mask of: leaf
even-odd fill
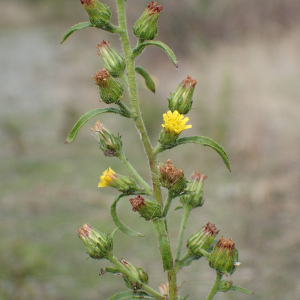
[[[175,55],[172,49],[171,49],[166,45],[162,42],[158,41],[148,41],[139,45],[133,50],[132,54],[133,58],[135,58],[144,50],[146,46],[150,46],[151,45],[156,46],[162,49],[169,57],[174,65],[178,68],[177,60]]]
[[[155,299],[155,298],[149,295],[144,292],[134,291],[128,291],[124,292],[121,292],[116,294],[108,300],[115,300],[132,299]]]
[[[184,208],[182,207],[184,206],[177,206],[174,210],[176,211]]]
[[[114,222],[117,227],[124,233],[130,236],[139,237],[143,237],[144,235],[130,229],[123,224],[120,220],[116,212],[116,206],[118,202],[122,197],[127,196],[127,195],[122,194],[115,198],[115,199],[111,207],[111,215]]]
[[[214,150],[218,152],[229,171],[231,171],[229,161],[229,159],[224,149],[214,141],[211,139],[207,137],[201,136],[193,136],[189,137],[179,138],[176,143],[176,145],[178,145],[190,143],[194,143],[210,147],[214,149]]]
[[[113,108],[109,107],[111,108],[107,108],[101,109],[103,108],[93,110],[87,113],[80,118],[74,126],[68,136],[65,142],[66,143],[72,143],[75,139],[79,131],[85,123],[91,119],[92,118],[100,114],[107,113],[116,113],[121,114],[123,113],[119,110],[115,108]]]
[[[155,84],[150,76],[145,70],[140,67],[136,67],[135,70],[135,71],[139,74],[145,79],[145,83],[149,90],[153,92],[154,94],[155,92]]]
[[[89,27],[93,27],[93,25],[89,22],[82,22],[77,24],[76,24],[69,29],[63,36],[61,44],[73,33],[78,30]]]
[[[232,290],[237,291],[250,295],[255,294],[250,291],[244,288],[237,286],[233,286],[229,289]]]

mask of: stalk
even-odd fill
[[[221,272],[217,272],[216,278],[213,286],[211,290],[206,299],[206,300],[210,300],[213,299],[213,298],[219,290],[219,285],[221,281],[223,274]]]
[[[184,213],[183,215],[180,229],[179,234],[177,248],[176,260],[174,261],[179,261],[180,257],[181,250],[183,238],[184,233],[188,217],[191,210],[186,204],[184,207]]]
[[[151,173],[151,176],[153,184],[153,190],[154,196],[157,202],[162,206],[163,204],[161,190],[160,188],[159,175],[157,168],[157,162],[156,155],[153,150],[151,143],[148,136],[142,119],[137,96],[137,86],[135,74],[135,67],[134,58],[130,55],[132,54],[129,42],[128,31],[127,27],[124,0],[117,0],[117,8],[119,20],[120,36],[125,58],[127,69],[128,85],[131,102],[132,107],[133,117],[136,127],[140,134],[142,143],[146,152]],[[173,269],[168,271],[169,291],[169,300],[175,300],[177,291],[176,278],[176,274],[173,266]],[[163,234],[168,240],[168,234],[166,229],[160,226],[160,230],[164,232],[158,233],[156,229],[157,234],[161,234]],[[172,259],[171,252],[169,254],[168,260]],[[164,256],[162,256],[164,264],[168,263],[164,260]]]
[[[157,163],[156,156],[153,152],[152,146],[146,131],[145,126],[142,119],[137,96],[137,86],[135,74],[135,65],[134,60],[131,56],[131,48],[129,42],[128,31],[127,27],[125,9],[125,5],[123,0],[117,0],[117,7],[119,20],[120,36],[125,58],[127,69],[128,85],[131,102],[132,107],[133,117],[136,127],[140,134],[142,143],[146,152],[150,168],[153,185],[153,189],[155,198],[158,203],[162,206],[163,204],[159,180],[158,171],[156,167]]]
[[[152,194],[151,188],[150,187],[137,172],[134,168],[129,162],[126,158],[123,151],[121,151],[118,155],[118,157],[129,170],[140,185],[143,186],[143,187],[148,194]]]
[[[145,291],[152,295],[157,299],[159,299],[163,300],[166,298],[164,297],[156,291],[147,285],[143,283],[139,280],[129,271],[120,263],[118,259],[113,256],[112,256],[108,258],[118,269],[122,270],[123,275],[124,274],[133,281],[139,283]]]

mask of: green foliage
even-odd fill
[[[148,42],[144,42],[136,47],[132,52],[132,56],[134,59],[142,53],[146,46],[156,46],[162,49],[167,55],[171,60],[177,69],[178,67],[177,60],[175,55],[172,49],[170,48],[162,42],[158,41],[146,41]]]
[[[66,143],[72,143],[75,139],[79,131],[83,126],[86,122],[87,122],[92,118],[98,115],[105,113],[113,113],[122,115],[122,112],[119,110],[115,108],[99,108],[101,109],[96,109],[89,112],[82,116],[76,123],[69,134],[66,140]]]
[[[78,30],[83,29],[89,27],[93,27],[93,25],[89,22],[83,22],[76,24],[69,29],[63,36],[61,44],[73,33]]]
[[[149,90],[153,92],[154,94],[155,92],[155,84],[150,76],[144,69],[140,67],[136,67],[135,70],[135,71],[143,77],[145,81],[145,83]]]

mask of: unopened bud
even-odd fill
[[[139,195],[135,198],[132,198],[129,200],[132,206],[132,210],[135,211],[133,212],[138,211],[141,217],[148,221],[149,220],[154,219],[161,216],[162,214],[161,206],[155,201],[145,199]]]
[[[89,21],[90,21],[92,25],[98,28],[102,28],[109,24],[109,23],[111,16],[111,12],[109,9],[109,7],[102,3],[97,0],[80,0],[80,1],[87,13],[89,17]]]
[[[86,248],[88,253],[92,258],[97,259],[101,259],[106,258],[110,255],[112,254],[113,244],[111,237],[107,234],[102,233],[98,231],[92,227],[88,224],[84,224],[82,228],[78,229],[78,233],[79,237],[83,242]]]
[[[236,269],[238,264],[238,252],[232,239],[230,238],[227,239],[223,237],[222,236],[215,246],[209,257],[209,263],[210,267],[224,274],[230,273],[231,275]]]
[[[121,99],[123,91],[123,87],[121,83],[114,79],[110,74],[104,67],[103,69],[98,72],[93,76],[92,77],[95,81],[95,83],[98,87],[101,99],[107,104],[115,103],[117,101]]]
[[[202,250],[206,250],[210,247],[219,231],[215,226],[215,225],[209,222],[204,227],[189,237],[187,241],[187,247],[190,253],[195,259],[200,259],[203,255],[201,251]]]
[[[157,34],[158,30],[158,26],[157,24],[159,16],[160,13],[162,9],[162,5],[157,5],[157,2],[150,2],[147,6],[146,10],[145,10],[141,16],[136,22],[133,28],[133,32],[135,36],[141,39],[148,40],[153,40]]]
[[[160,174],[160,181],[162,186],[166,188],[175,195],[179,195],[186,187],[186,179],[185,179],[183,171],[174,167],[169,159],[166,163],[166,164],[158,166],[158,167]]]
[[[126,261],[122,259],[120,261],[125,268],[138,280],[145,284],[148,284],[148,276],[147,272],[142,269],[143,268],[138,268],[133,264]],[[128,288],[136,290],[139,290],[143,288],[138,282],[134,281],[126,276],[127,275],[123,275],[123,278]]]
[[[222,280],[219,285],[219,291],[222,292],[226,292],[230,290],[233,284],[233,282],[231,281],[226,280]]]
[[[200,172],[194,172],[191,176],[191,181],[187,184],[187,188],[186,190],[190,192],[188,195],[182,196],[180,197],[180,201],[183,205],[187,205],[192,208],[195,208],[203,205],[204,203],[203,195],[204,191],[204,180],[208,177],[204,174],[202,176]]]
[[[117,189],[121,192],[127,194],[128,194],[139,191],[140,190],[136,183],[132,178],[118,174],[117,174],[110,168],[104,171],[102,176],[100,176],[100,181],[98,185],[98,187],[112,187]]]
[[[97,45],[97,48],[99,52],[97,54],[101,56],[103,60],[104,64],[104,66],[109,72],[113,77],[119,77],[124,73],[126,66],[125,60],[122,55],[117,52],[114,48],[109,45],[109,42],[103,41],[101,43]]]
[[[99,122],[101,121],[97,121],[94,126],[94,127],[90,129],[95,132],[96,137],[99,143],[101,149],[106,157],[108,157],[117,156],[122,147],[122,142],[119,136],[114,135],[112,132],[107,129],[104,125]]]
[[[159,286],[159,289],[160,293],[164,296],[168,296],[169,294],[169,284],[168,282],[164,284],[160,284]]]
[[[192,125],[185,125],[186,123],[189,119],[188,117],[184,118],[184,116],[180,114],[176,110],[173,112],[169,110],[167,113],[163,114],[163,116],[165,124],[162,124],[163,129],[160,135],[159,140],[160,144],[164,146],[166,148],[171,148],[175,145],[180,133],[184,130],[187,129],[192,128]]]
[[[193,95],[195,86],[197,82],[197,80],[193,79],[189,76],[187,76],[179,85],[175,91],[175,92],[171,94],[170,98],[168,99],[169,103],[169,108],[173,113],[176,109],[180,114],[186,114],[191,110],[193,101]]]

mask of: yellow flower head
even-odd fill
[[[183,119],[184,116],[182,115],[176,110],[172,113],[170,110],[165,114],[163,114],[163,116],[165,124],[162,124],[162,127],[164,127],[166,131],[173,133],[177,134],[176,135],[180,134],[183,130],[190,128],[192,128],[192,125],[185,125],[189,118],[187,117]]]
[[[100,176],[100,181],[98,185],[98,187],[105,187],[110,186],[110,183],[117,177],[115,172],[109,167],[110,168],[104,171],[102,176]]]

